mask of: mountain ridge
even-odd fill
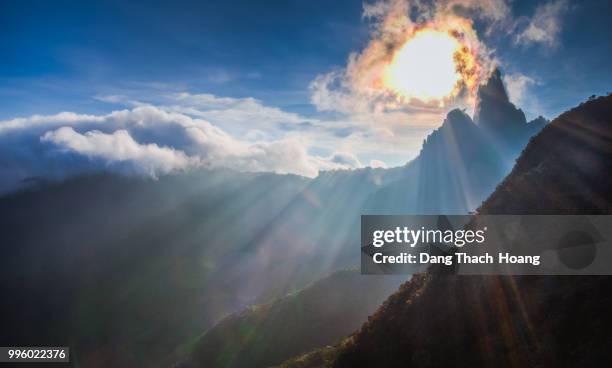
[[[527,122],[523,112],[510,102],[499,69],[495,69],[487,82],[478,89],[479,96],[474,120],[461,109],[454,109],[449,112],[442,124],[425,138],[418,156],[406,165],[404,174],[400,179],[380,188],[369,201],[364,212],[371,214],[383,213],[444,214],[466,214],[475,210],[495,188],[498,183],[510,172],[518,155],[530,138],[541,130],[548,122],[543,116]],[[380,203],[385,203],[382,207],[392,212],[383,212],[375,207]]]
[[[392,282],[382,277],[370,277],[361,275],[357,269],[338,271],[309,285],[297,292],[274,300],[266,304],[250,306],[242,311],[229,315],[203,334],[195,344],[191,362],[184,362],[184,366],[195,367],[199,366],[214,367],[267,367],[281,362],[290,357],[334,342],[359,326],[360,322],[366,319],[386,297],[391,292],[405,280],[406,276],[396,276]]]
[[[415,276],[385,301],[379,309],[359,330],[332,349],[326,348],[281,364],[285,368],[326,367],[426,367],[451,365],[461,367],[486,366],[595,366],[612,361],[612,353],[609,349],[612,339],[607,328],[612,322],[612,284],[607,276],[460,276],[427,272]],[[610,172],[612,159],[612,95],[588,101],[556,118],[539,134],[532,139],[519,158],[514,169],[479,208],[480,214],[612,214],[611,178],[601,173]],[[543,182],[550,186],[533,185]]]
[[[419,156],[402,168],[398,168],[394,179],[381,182],[382,187],[366,198],[365,213],[404,213],[408,211],[415,213],[466,213],[475,207],[494,187],[507,171],[506,161],[510,161],[509,157],[502,156],[480,127],[463,110],[455,109],[449,112],[443,123],[424,140]],[[354,210],[348,212],[360,212],[363,196],[347,197],[343,190],[330,192],[328,196],[315,203],[315,207],[324,202],[342,203],[347,199],[347,205],[341,205],[322,212],[297,198],[297,206],[305,206],[306,210],[286,212],[280,215],[282,221],[271,226],[272,232],[261,237],[268,243],[280,243],[280,239],[290,228],[308,226],[303,221],[338,225],[334,218],[345,218],[346,209],[353,206]],[[373,178],[366,171],[360,172],[322,174],[321,185],[326,185],[327,179],[335,178],[331,183],[338,188],[352,187],[357,188]],[[200,362],[218,361],[223,344],[221,336],[217,341],[202,339],[195,349]],[[359,225],[357,216],[347,226],[341,226],[347,238],[358,244]],[[501,89],[500,95],[506,99],[500,102],[515,110],[514,106],[508,99],[498,71],[491,78],[499,78],[499,84],[489,83]],[[329,242],[331,232],[322,232],[319,237],[316,233],[313,238],[323,243]],[[236,339],[231,336],[238,334],[238,328],[231,333],[226,331],[227,338],[225,342],[228,346],[236,344]],[[527,138],[526,132],[520,136],[516,142],[509,140],[517,146]],[[244,352],[253,349],[254,342],[244,342]],[[426,201],[410,200],[402,202],[398,200],[404,197],[426,199]],[[518,127],[524,131],[528,131],[528,122],[524,121]],[[244,354],[237,352],[236,358],[239,363],[244,360]],[[246,359],[253,367],[260,366],[253,360]],[[347,179],[350,185],[338,185]],[[380,193],[390,188],[395,189],[389,193]],[[245,366],[233,362],[236,367]],[[292,219],[295,214],[300,216],[296,219]]]

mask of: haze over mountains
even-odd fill
[[[194,352],[188,366],[223,367],[266,367],[277,364],[288,358],[312,349],[334,343],[340,338],[346,336],[347,331],[354,331],[407,277],[402,275],[370,277],[360,275],[359,270],[354,269],[337,272],[310,285],[298,292],[262,305],[256,305],[227,317],[205,333],[193,346]]]
[[[441,127],[432,133],[424,143],[419,157],[401,168],[322,172],[315,180],[292,175],[241,173],[228,170],[206,170],[163,176],[156,180],[105,173],[72,178],[62,182],[43,182],[0,198],[0,230],[3,234],[1,278],[19,282],[1,286],[7,301],[2,305],[1,323],[6,327],[0,337],[0,343],[52,345],[74,345],[75,362],[85,366],[165,366],[173,362],[206,330],[225,315],[255,303],[266,303],[341,269],[359,264],[359,216],[364,213],[466,213],[475,209],[504,177],[527,140],[545,124],[542,118],[527,124],[523,113],[509,102],[498,71],[481,90],[475,121],[459,109],[450,112]],[[374,294],[353,313],[356,319],[327,334],[328,339],[339,338],[351,332],[360,318],[372,312],[382,295]],[[293,354],[313,348],[308,343],[262,362],[275,365]],[[397,285],[397,280],[389,280],[380,290]],[[197,349],[207,352],[205,335]],[[340,283],[353,284],[356,278],[347,277]],[[303,332],[312,335],[314,326],[305,326]]]

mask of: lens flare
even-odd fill
[[[395,54],[391,62],[384,72],[383,83],[394,92],[406,98],[417,98],[422,101],[441,100],[452,95],[462,77],[458,69],[455,56],[459,53],[462,47],[459,41],[447,32],[432,30],[423,30],[418,32],[401,47]]]

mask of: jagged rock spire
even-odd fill
[[[483,94],[485,98],[489,98],[494,99],[498,101],[509,102],[509,100],[502,78],[501,72],[499,68],[495,68],[491,74],[486,84],[480,87],[479,92],[479,97]]]
[[[476,107],[474,117],[474,122],[492,139],[502,146],[508,145],[514,145],[515,142],[520,141],[525,132],[527,122],[523,111],[510,102],[503,81],[501,72],[497,67],[491,75],[485,84],[481,85],[478,91]]]

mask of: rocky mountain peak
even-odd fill
[[[510,102],[503,80],[502,75],[500,70],[496,68],[491,75],[485,84],[481,85],[478,91],[476,107],[474,115],[474,122],[497,144],[501,147],[509,147],[514,148],[518,145],[522,145],[525,136],[532,132],[527,132],[527,122],[523,111]]]
[[[472,124],[473,122],[469,115],[466,114],[463,110],[459,109],[453,109],[448,113],[446,118],[442,126],[450,124],[454,126],[459,125],[461,125]]]
[[[506,103],[509,103],[509,98],[506,91],[503,81],[501,72],[499,68],[495,68],[486,83],[480,87],[478,92],[479,98],[492,99]]]

